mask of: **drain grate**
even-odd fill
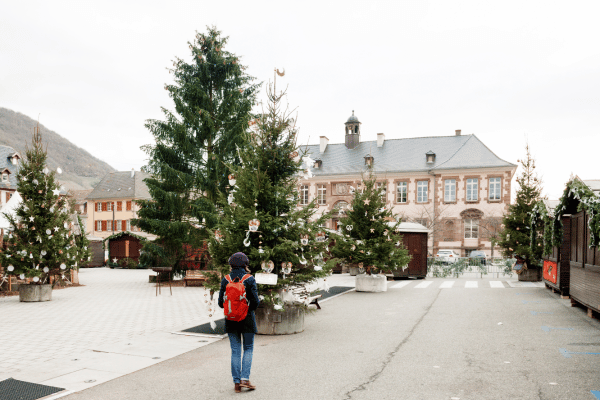
[[[10,378],[0,382],[0,398],[3,400],[36,400],[64,390],[66,389],[21,381]]]

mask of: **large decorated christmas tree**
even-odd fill
[[[154,137],[156,144],[143,146],[150,158],[145,170],[153,176],[144,180],[153,199],[139,202],[138,218],[132,222],[143,231],[156,235],[157,240],[145,242],[140,262],[145,265],[156,267],[172,267],[175,272],[179,272],[181,260],[187,256],[187,248],[201,248],[205,237],[203,227],[212,227],[216,222],[217,213],[214,206],[218,192],[226,190],[228,170],[226,164],[240,165],[235,148],[243,146],[257,87],[236,55],[225,50],[227,39],[215,28],[209,28],[206,34],[197,33],[194,41],[189,43],[191,57],[189,61],[176,58],[170,71],[174,78],[174,83],[164,85],[174,103],[174,110],[162,109],[165,116],[164,120],[147,120],[146,126]]]
[[[362,187],[354,190],[354,196],[350,205],[345,209],[340,209],[340,215],[346,215],[339,220],[340,231],[344,235],[337,241],[333,251],[333,255],[344,260],[347,264],[361,268],[369,274],[406,267],[411,259],[402,242],[402,237],[398,232],[399,223],[392,212],[386,205],[384,188],[377,185],[376,177],[369,168],[362,180]]]
[[[253,128],[248,147],[239,148],[240,166],[230,166],[229,186],[221,198],[219,222],[210,241],[209,249],[212,260],[212,268],[220,272],[207,285],[214,291],[218,291],[220,278],[229,272],[228,257],[239,251],[246,253],[250,260],[250,269],[252,273],[260,272],[277,274],[278,279],[275,285],[258,285],[259,293],[265,297],[265,303],[281,303],[280,290],[301,289],[311,282],[328,275],[337,260],[328,258],[328,234],[322,227],[328,215],[316,216],[316,199],[304,206],[299,206],[298,185],[299,174],[310,173],[311,161],[300,154],[296,141],[297,128],[287,109],[282,111],[282,101],[286,92],[276,93],[271,85],[267,91],[268,101],[267,110],[250,123]]]
[[[89,257],[86,241],[79,239],[80,249],[72,230],[73,226],[66,198],[61,195],[54,171],[50,171],[46,165],[47,154],[43,147],[41,135],[37,127],[32,140],[32,146],[27,148],[26,155],[17,173],[18,184],[16,189],[22,198],[22,202],[16,210],[16,215],[5,214],[11,225],[7,239],[8,244],[1,256],[3,264],[8,273],[18,276],[22,279],[31,278],[33,284],[49,283],[50,276],[56,276],[56,282],[69,279],[68,272]]]

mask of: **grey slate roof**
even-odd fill
[[[16,191],[18,181],[17,181],[16,177],[20,162],[16,165],[12,164],[11,156],[17,152],[11,147],[0,145],[0,188],[5,189],[15,189]],[[5,169],[9,169],[9,178],[8,182],[3,182],[1,178],[1,174]]]
[[[320,145],[301,146],[313,160],[319,159],[323,161],[321,168],[311,170],[315,176],[359,173],[365,170],[365,162],[364,157],[370,154],[374,157],[374,172],[417,172],[435,170],[504,167],[516,167],[516,165],[501,159],[490,150],[474,135],[453,136],[427,137],[385,140],[382,147],[377,148],[377,141],[360,142],[357,147],[351,150],[346,148],[344,144],[329,144],[324,153],[320,154]],[[426,163],[426,155],[429,150],[436,154],[434,163]]]
[[[149,199],[151,198],[146,185],[143,180],[151,175],[139,171],[135,171],[134,177],[131,177],[131,171],[120,171],[107,174],[87,197],[88,200],[113,199],[125,198],[138,199]]]

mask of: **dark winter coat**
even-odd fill
[[[225,318],[225,333],[257,333],[257,329],[255,319],[255,312],[260,302],[258,296],[257,285],[254,277],[250,276],[244,283],[249,307],[248,313],[245,319],[241,321],[230,321]],[[218,301],[219,308],[224,308],[224,298],[226,287],[228,281],[224,278],[221,283]],[[231,279],[239,278],[241,280],[243,276],[247,273],[244,267],[233,267],[230,273]]]

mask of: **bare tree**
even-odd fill
[[[444,228],[444,219],[448,217],[448,206],[439,205],[434,209],[433,205],[421,205],[417,210],[413,211],[409,218],[409,220],[420,224],[426,227],[430,232],[428,236],[433,239],[432,244],[429,249],[432,255],[434,250],[433,248],[436,238],[439,238]]]
[[[501,233],[504,227],[502,223],[502,220],[504,216],[503,214],[499,215],[493,213],[481,219],[479,223],[479,227],[482,237],[486,237],[490,240],[491,244],[491,257],[494,257],[494,246],[500,241],[501,237]]]

